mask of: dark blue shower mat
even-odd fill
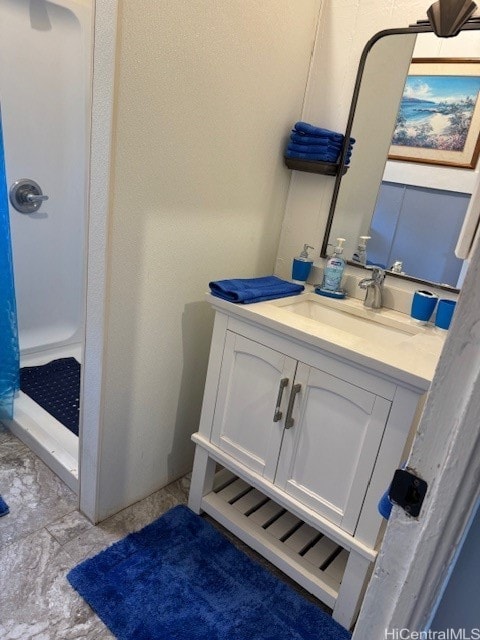
[[[20,368],[20,389],[78,437],[79,425],[80,372],[82,366],[72,357],[54,360],[44,365]]]

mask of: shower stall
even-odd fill
[[[28,198],[37,205],[22,213],[10,203],[10,218],[21,359],[21,367],[38,366],[59,358],[72,357],[81,363],[84,328],[87,199],[93,0],[0,0],[0,93],[4,138],[7,186],[35,183],[41,191],[48,199]],[[78,438],[30,397],[21,391],[15,401],[13,421],[8,422],[9,428],[32,449],[74,490],[78,491]],[[23,193],[23,200],[27,200],[29,185]]]

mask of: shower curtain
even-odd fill
[[[0,107],[0,418],[13,418],[13,402],[14,396],[19,387],[19,349],[16,307],[13,272],[12,251],[10,232],[8,198],[6,177],[1,111]]]

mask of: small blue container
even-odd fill
[[[448,299],[441,299],[439,302],[436,315],[435,323],[436,327],[446,330],[448,330],[455,310],[456,305],[456,301]]]
[[[313,263],[313,259],[309,257],[308,253],[309,249],[315,249],[311,245],[305,244],[303,249],[299,256],[293,259],[292,266],[292,278],[295,282],[304,283],[307,279],[310,273]]]
[[[377,506],[378,511],[384,519],[388,520],[391,514],[393,504],[389,498],[388,493],[389,495],[389,488],[382,496]]]
[[[303,282],[306,281],[310,273],[313,261],[307,261],[294,258],[292,268],[292,279]]]
[[[414,293],[411,310],[411,317],[421,323],[427,323],[430,319],[434,311],[438,298],[435,294],[425,290],[419,290]]]

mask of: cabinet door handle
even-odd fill
[[[273,420],[275,422],[280,421],[283,415],[280,409],[283,393],[284,387],[288,386],[289,380],[288,378],[284,378],[280,380],[279,389],[276,404]]]
[[[294,426],[294,419],[292,416],[296,395],[301,391],[301,383],[293,385],[289,400],[286,417],[285,422],[285,428],[288,429]]]

